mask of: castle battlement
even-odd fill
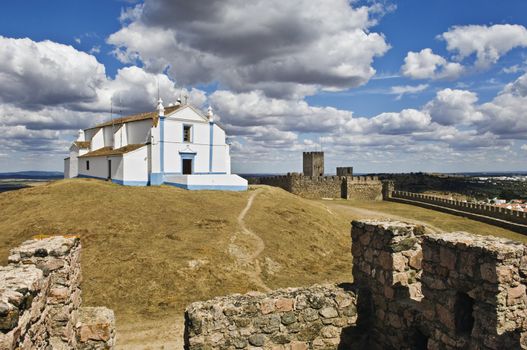
[[[290,349],[474,349],[490,350],[527,348],[527,247],[520,243],[498,237],[477,235],[461,232],[427,234],[424,227],[399,221],[364,220],[352,222],[353,285],[345,288],[337,286],[319,286],[229,296],[190,305],[186,312],[186,349],[220,349],[232,347],[243,349],[252,347]]]

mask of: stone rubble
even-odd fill
[[[81,276],[80,257],[81,245],[78,237],[56,236],[26,241],[19,247],[12,250],[8,259],[10,265],[0,268],[0,349],[112,349],[114,340],[114,322],[113,313],[106,320],[106,326],[110,331],[109,339],[87,340],[76,335],[77,330],[83,328],[83,318],[78,316],[85,313],[80,306],[82,301],[80,288]]]

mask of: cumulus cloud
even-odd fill
[[[96,60],[93,56],[75,49],[73,47],[49,41],[36,42],[29,39],[13,39],[0,36],[0,93],[0,103],[11,103],[28,108],[38,108],[43,105],[47,105],[61,103],[65,104],[72,103],[93,101],[97,96],[97,90],[106,80],[105,67]]]
[[[375,23],[370,14],[379,12],[379,6],[353,8],[347,0],[328,0],[322,7],[319,2],[304,0],[285,1],[277,0],[266,1],[260,0],[249,2],[238,0],[200,2],[192,1],[146,0],[144,4],[140,4],[122,14],[123,28],[109,37],[108,42],[116,47],[115,52],[117,58],[126,63],[141,61],[148,71],[160,72],[168,68],[168,73],[182,85],[219,81],[227,88],[239,92],[261,90],[272,96],[301,96],[322,89],[343,89],[358,86],[368,81],[376,72],[371,66],[374,57],[382,55],[390,48],[382,35],[368,30]]]
[[[449,62],[444,58],[435,54],[429,47],[418,52],[408,52],[401,69],[404,76],[414,79],[454,79],[458,77],[462,74],[464,69],[461,64],[454,62]]]
[[[527,47],[527,30],[523,25],[500,24],[489,26],[479,25],[455,26],[440,36],[447,44],[447,49],[451,52],[456,52],[456,60],[462,60],[474,54],[476,58],[475,66],[479,68],[486,68],[498,61],[500,57],[516,47]]]
[[[475,56],[474,68],[479,70],[488,68],[495,63],[504,55],[513,49],[519,47],[527,47],[527,29],[520,25],[503,24],[490,26],[478,25],[455,26],[437,37],[446,42],[446,49],[453,54],[454,63],[435,53],[429,47],[417,52],[409,51],[400,70],[404,76],[414,79],[455,79],[468,70],[468,64],[461,63],[470,57]],[[502,70],[506,73],[518,72],[521,68],[517,65]]]
[[[0,152],[28,150],[34,153],[43,152],[61,153],[69,146],[67,140],[72,138],[77,130],[111,118],[110,109],[113,104],[113,116],[144,111],[153,110],[158,92],[168,105],[180,96],[199,107],[203,107],[207,98],[204,92],[194,88],[190,90],[179,88],[164,74],[153,74],[134,66],[120,69],[114,79],[106,76],[105,68],[94,56],[77,50],[70,46],[48,41],[36,42],[29,39],[16,39],[0,37],[0,114],[0,130],[2,137],[0,144]]]
[[[454,125],[470,123],[483,119],[482,113],[476,109],[476,105],[478,98],[476,94],[472,92],[464,90],[455,90],[447,88],[437,92],[435,99],[429,102],[425,107],[425,108],[431,116],[433,121],[443,125]]]

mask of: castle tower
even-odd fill
[[[324,175],[324,152],[303,152],[303,176],[313,176],[318,177]]]

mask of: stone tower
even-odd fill
[[[313,176],[318,177],[324,175],[324,152],[303,152],[303,172],[304,176]]]

